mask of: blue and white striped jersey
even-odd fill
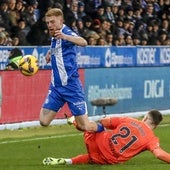
[[[76,50],[77,46],[71,42],[61,39],[57,39],[53,37],[51,39],[51,59],[52,73],[51,82],[53,86],[63,86],[67,85],[68,81],[71,77],[77,77],[79,76],[78,71],[76,55]],[[75,36],[79,36],[74,32],[67,26],[63,24],[62,31],[65,34]]]

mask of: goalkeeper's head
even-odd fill
[[[143,120],[151,129],[153,129],[157,127],[163,119],[161,112],[160,112],[157,110],[150,110],[146,115]]]

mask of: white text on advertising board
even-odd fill
[[[169,64],[170,62],[170,48],[163,48],[161,49],[160,50],[160,63],[165,64]]]
[[[159,98],[164,97],[164,80],[145,80],[144,83],[144,98]]]
[[[156,48],[138,48],[137,51],[137,64],[155,64],[155,58]]]
[[[133,63],[133,57],[129,56],[127,56],[127,57],[123,55],[119,55],[114,52],[112,53],[109,48],[106,50],[105,57],[105,67],[109,67],[114,66],[115,68],[118,64],[118,66],[123,65],[132,65]]]
[[[119,85],[117,84],[111,84],[109,88],[106,84],[103,88],[98,85],[90,85],[88,91],[88,99],[89,101],[102,97],[104,97],[109,98],[107,97],[115,98],[119,100],[127,99],[131,99],[132,97],[132,87],[119,87]]]

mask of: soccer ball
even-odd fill
[[[31,55],[26,55],[22,57],[19,62],[19,69],[23,75],[27,76],[31,76],[37,73],[39,69],[38,60],[35,56]]]

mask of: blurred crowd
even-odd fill
[[[123,46],[150,45],[170,45],[170,0],[0,0],[0,46],[19,46],[42,45],[50,45],[50,39],[44,18],[45,12],[50,8],[58,7],[62,9],[64,13],[65,24],[72,28],[76,32],[87,40],[89,45],[99,45],[106,46],[104,45]]]

